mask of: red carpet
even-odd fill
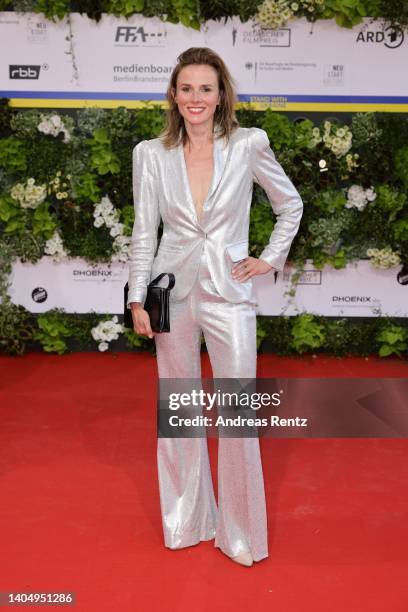
[[[261,439],[268,508],[269,557],[247,569],[232,562],[209,542],[174,552],[163,547],[156,470],[155,404],[156,358],[142,353],[78,353],[61,356],[33,353],[17,358],[0,357],[1,444],[1,559],[0,591],[53,592],[74,591],[78,600],[74,610],[89,612],[244,610],[287,612],[408,612],[408,441],[403,439]],[[258,376],[407,377],[408,363],[397,359],[309,357],[286,358],[259,354]],[[215,485],[217,440],[211,439],[209,444]],[[203,356],[203,376],[211,376],[207,355]]]

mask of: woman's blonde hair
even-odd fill
[[[218,84],[220,92],[220,102],[217,106],[214,116],[214,130],[216,126],[220,137],[224,137],[228,140],[233,131],[240,125],[235,114],[235,105],[237,101],[237,97],[233,78],[224,62],[218,54],[207,47],[191,47],[178,56],[177,63],[171,75],[166,93],[166,97],[169,106],[166,112],[166,124],[160,135],[163,145],[168,149],[188,141],[188,137],[183,118],[173,97],[172,88],[176,91],[177,80],[182,67],[196,64],[213,66],[218,75]]]

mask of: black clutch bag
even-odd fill
[[[170,332],[170,313],[169,309],[170,299],[170,292],[175,284],[175,277],[173,273],[162,273],[151,281],[147,287],[146,299],[144,305],[144,309],[148,312],[152,331],[159,333],[162,332]],[[133,329],[133,321],[130,307],[127,309],[128,291],[128,281],[124,288],[124,326]],[[169,282],[167,287],[162,287],[157,284],[166,274],[169,278]]]

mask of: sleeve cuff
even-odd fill
[[[259,255],[259,259],[263,260],[270,265],[277,271],[283,271],[284,267],[287,257],[286,255],[271,253],[265,250]]]
[[[146,299],[147,291],[146,289],[144,292],[139,292],[133,293],[130,295],[128,295],[127,304],[127,308],[131,308],[130,304],[133,302],[138,302],[142,304],[143,305]]]

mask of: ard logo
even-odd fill
[[[400,47],[404,41],[404,32],[399,27],[393,26],[389,26],[383,30],[377,31],[366,30],[362,29],[359,33],[356,40],[357,43],[378,44],[382,44],[388,48],[393,49]]]

